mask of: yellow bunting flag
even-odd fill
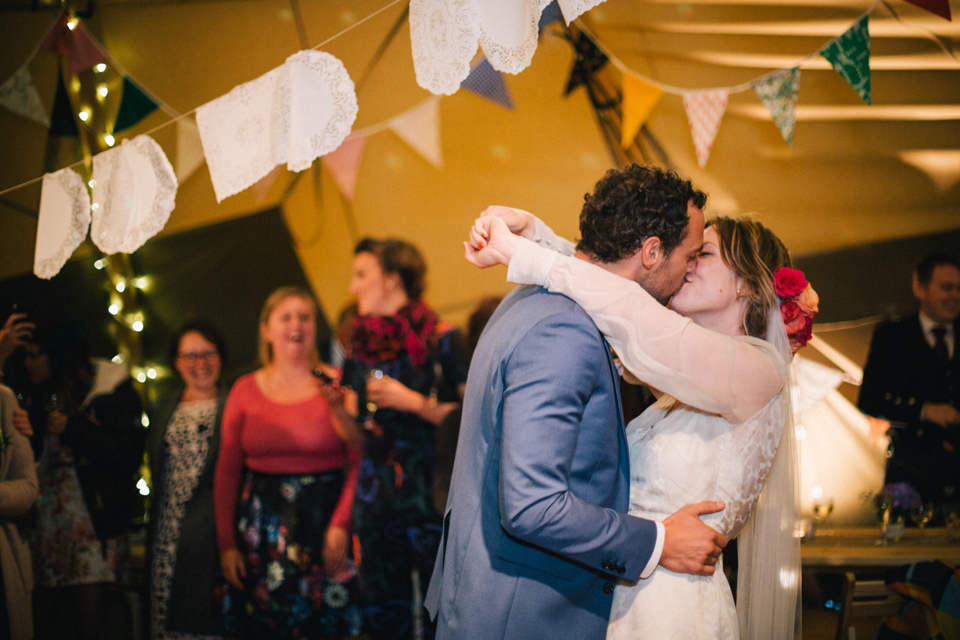
[[[656,86],[649,83],[634,75],[627,73],[623,75],[622,86],[623,95],[622,114],[621,145],[625,148],[631,144],[642,126],[647,120],[663,94],[663,90]]]

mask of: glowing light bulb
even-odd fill
[[[123,358],[120,354],[116,354],[111,360],[115,363],[121,363],[123,362]]]
[[[147,369],[147,377],[150,379],[156,379],[157,377],[157,372],[155,368],[151,367]]]
[[[105,264],[103,259],[99,259],[94,262],[94,266],[97,270],[101,270],[104,268]]]
[[[88,187],[92,189],[96,186],[96,180],[92,179],[88,181]]]
[[[122,280],[115,285],[117,292],[122,293],[125,291],[126,287],[126,283]]]
[[[144,326],[142,321],[138,320],[132,323],[131,328],[136,332],[140,332],[143,330]]]
[[[143,413],[141,419],[141,423],[144,428],[149,427],[150,423],[147,413]]]
[[[146,376],[141,370],[136,376],[136,380],[137,378],[138,382],[143,383],[146,381]]]
[[[90,109],[84,108],[78,113],[78,117],[79,117],[81,121],[85,122],[89,121],[91,114]]]
[[[142,276],[135,279],[135,286],[140,289],[145,289],[149,284],[149,280],[146,276]]]
[[[143,477],[137,482],[137,487],[139,491],[142,496],[146,496],[150,494],[149,487]]]
[[[113,135],[108,133],[104,135],[104,141],[108,146],[112,147],[115,143],[115,139]]]
[[[116,315],[118,314],[120,309],[118,305],[116,304],[111,304],[108,308],[108,312],[112,315]]]
[[[68,19],[67,24],[68,29],[71,31],[75,30],[79,22],[78,18],[72,17]]]
[[[97,93],[100,98],[105,98],[109,92],[109,88],[104,84],[100,84],[97,89]]]
[[[94,67],[96,71],[101,73],[105,71],[106,69],[106,64],[104,63],[99,63]]]

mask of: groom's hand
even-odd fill
[[[727,543],[726,537],[702,522],[699,516],[721,511],[725,506],[723,502],[715,501],[706,501],[699,503],[686,505],[663,521],[665,537],[659,565],[675,572],[706,576],[712,576],[720,554]]]

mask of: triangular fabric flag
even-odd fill
[[[69,97],[63,77],[62,72],[58,73],[58,82],[50,122],[50,134],[62,137],[78,137],[79,133],[73,109]]]
[[[329,171],[342,194],[349,200],[353,200],[360,166],[367,137],[362,135],[355,135],[349,137],[335,150],[323,156],[323,163]]]
[[[871,104],[869,31],[868,33],[868,16],[865,15],[846,32],[832,41],[826,48],[821,51],[821,55],[829,61],[837,72],[845,78],[867,104]]]
[[[783,69],[770,74],[759,80],[752,85],[758,96],[770,112],[785,141],[792,146],[795,121],[795,112],[797,103],[800,72],[799,66],[791,69]]]
[[[479,62],[475,65],[466,79],[462,82],[461,87],[504,107],[513,110],[514,106],[502,73],[494,69],[485,56],[481,56]]]
[[[952,21],[949,0],[907,0],[907,2],[924,9],[944,18],[949,21]]]
[[[85,239],[91,220],[91,208],[89,194],[81,176],[71,169],[66,168],[43,176],[38,220],[34,264],[34,274],[40,278],[49,279],[58,273],[74,251]]]
[[[705,167],[710,152],[728,103],[729,89],[720,89],[712,91],[683,93],[683,102],[690,126],[699,167]]]
[[[42,103],[26,63],[0,86],[0,104],[13,112],[42,124],[50,128],[50,119],[43,107]]]
[[[137,124],[158,108],[158,104],[127,76],[123,76],[123,80],[121,101],[114,125],[114,133],[120,132]]]
[[[108,62],[109,58],[107,55],[91,37],[83,25],[78,25],[73,32],[69,53],[69,68],[72,73],[78,73],[92,68],[97,64]]]
[[[623,94],[622,109],[621,145],[624,149],[630,146],[642,126],[647,120],[663,95],[662,89],[630,73],[625,73],[622,80],[622,90]]]
[[[591,39],[581,32],[573,42],[575,57],[564,93],[565,97],[578,87],[587,83],[592,75],[604,67],[608,60]]]
[[[174,207],[178,184],[172,167],[159,145],[147,135],[139,135],[132,139],[124,140],[121,145],[93,156],[93,193],[91,239],[107,255],[119,252],[132,253],[164,227]]]
[[[542,33],[544,29],[553,23],[561,20],[563,16],[559,6],[556,0],[552,0],[549,5],[543,8],[538,24],[538,32]]]
[[[51,28],[42,42],[39,47],[62,57],[69,56],[73,38],[73,32],[68,26],[68,17],[66,13],[63,13],[56,25]]]
[[[442,168],[443,162],[440,140],[439,111],[439,98],[431,97],[390,121],[389,128],[436,168]]]
[[[177,121],[176,147],[177,151],[175,166],[175,172],[178,182],[182,184],[189,177],[204,163],[205,159],[199,131],[195,119],[188,117],[183,117]]]

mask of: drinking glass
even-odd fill
[[[912,520],[918,527],[920,531],[921,544],[925,544],[924,535],[924,528],[934,515],[934,505],[929,502],[925,502],[910,510],[910,515]]]
[[[813,512],[817,522],[817,527],[824,526],[828,523],[828,518],[834,507],[834,501],[832,497],[822,497],[814,499],[813,504]]]

